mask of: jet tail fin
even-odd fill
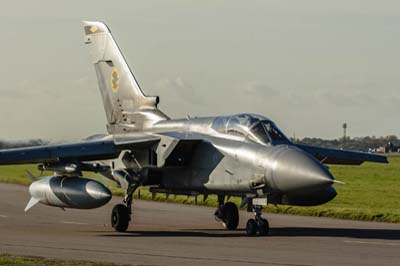
[[[33,197],[31,197],[30,201],[29,201],[24,210],[26,212],[39,202],[39,200]]]
[[[84,21],[85,42],[89,47],[92,62],[94,65],[101,93],[108,122],[108,129],[109,133],[114,133],[139,130],[158,121],[169,119],[167,116],[157,109],[157,105],[159,101],[159,97],[146,96],[141,89],[124,58],[108,27],[104,23],[96,21]]]

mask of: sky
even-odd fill
[[[106,119],[93,67],[90,62],[88,51],[83,42],[82,20],[100,20],[107,23],[144,92],[150,95],[159,95],[161,100],[159,108],[173,118],[192,116],[211,116],[246,112],[257,113],[271,118],[288,136],[305,137],[339,138],[342,134],[342,123],[347,122],[349,136],[373,136],[400,135],[398,115],[400,108],[400,1],[341,0],[335,1],[314,0],[210,1],[147,0],[139,1],[17,1],[4,2],[0,10],[1,54],[0,75],[0,139],[18,139],[39,138],[56,141],[80,139],[92,134],[105,132]]]

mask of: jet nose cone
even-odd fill
[[[89,195],[91,197],[101,204],[104,204],[111,200],[112,196],[112,195],[109,189],[100,183],[99,183],[95,181],[89,181],[86,185],[86,191]]]
[[[287,148],[279,154],[276,160],[276,166],[273,172],[273,180],[279,190],[284,191],[309,191],[323,189],[328,187],[334,183],[334,179],[325,166],[305,152],[296,148]]]

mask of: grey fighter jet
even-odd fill
[[[324,164],[345,164],[358,165],[366,161],[387,163],[387,157],[372,154],[315,147],[292,143],[272,120],[260,115],[246,113],[213,117],[172,119],[157,108],[159,98],[144,95],[107,26],[100,22],[84,21],[84,36],[96,73],[108,123],[106,135],[94,135],[78,143],[24,148],[0,151],[0,164],[16,164],[37,163],[40,170],[53,171],[54,175],[36,180],[30,173],[33,182],[29,188],[32,197],[27,206],[26,210],[38,203],[64,208],[91,209],[107,204],[111,197],[110,191],[99,182],[82,177],[82,172],[87,171],[99,173],[114,181],[126,191],[123,202],[112,209],[111,226],[117,231],[122,232],[127,230],[131,217],[132,195],[139,186],[149,186],[152,193],[159,193],[194,196],[203,195],[204,200],[209,195],[217,195],[219,205],[214,215],[229,230],[236,230],[239,220],[238,206],[228,201],[231,196],[243,197],[242,205],[255,214],[255,218],[247,220],[246,231],[248,235],[267,235],[269,230],[268,221],[261,216],[262,207],[268,204],[307,206],[320,205],[333,199],[337,195],[332,185],[337,182]]]

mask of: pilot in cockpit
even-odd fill
[[[277,144],[288,143],[289,141],[286,137],[276,126],[272,121],[264,117],[258,115],[248,114],[241,114],[237,115],[229,116],[224,116],[216,118],[212,124],[212,128],[218,132],[233,135],[240,135],[250,140],[264,145],[271,144],[275,145]]]

